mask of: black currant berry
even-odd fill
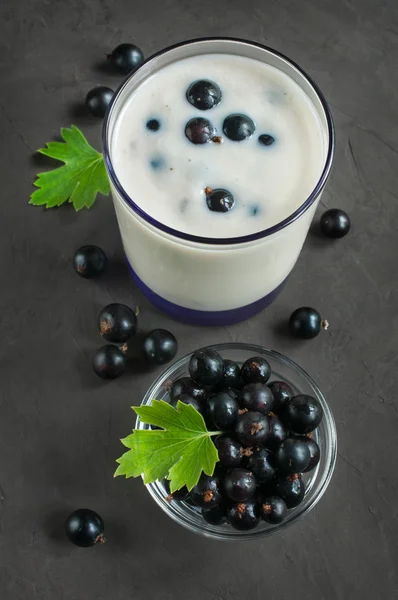
[[[170,503],[171,500],[181,501],[184,501],[188,499],[190,494],[186,486],[184,486],[178,490],[177,490],[172,493],[171,494],[170,485],[170,481],[164,478],[163,483],[167,495],[167,499]]]
[[[207,414],[212,424],[218,429],[224,431],[232,429],[236,423],[239,413],[239,405],[236,399],[228,392],[219,392],[211,396],[207,401]]]
[[[246,383],[266,383],[271,375],[271,369],[270,365],[267,360],[261,357],[251,357],[245,361],[241,369],[241,374],[242,380]]]
[[[209,120],[204,118],[199,117],[189,120],[185,127],[185,134],[189,141],[196,145],[204,144],[210,142],[213,137],[214,137],[216,132],[214,127]]]
[[[263,520],[268,523],[273,524],[278,524],[282,522],[285,518],[287,514],[287,507],[285,502],[283,499],[276,496],[269,496],[264,498],[263,498],[260,504],[260,515]]]
[[[254,476],[249,470],[242,468],[234,468],[227,472],[224,478],[223,484],[225,492],[230,500],[234,502],[243,502],[248,500],[252,497],[256,490],[257,484],[256,478]]]
[[[298,438],[288,438],[280,445],[275,454],[276,464],[281,471],[288,474],[293,474],[299,472],[303,472],[308,466],[310,459],[310,452],[306,443]]]
[[[219,460],[222,465],[229,468],[236,467],[241,465],[244,454],[244,450],[241,444],[233,438],[227,435],[221,435],[215,440],[215,444],[217,448],[218,452]]]
[[[98,325],[100,333],[106,340],[117,343],[125,343],[131,336],[135,334],[137,327],[137,317],[133,310],[122,304],[114,303],[106,306],[100,313],[98,319]]]
[[[254,449],[252,455],[245,459],[245,466],[255,477],[260,483],[268,483],[274,479],[276,472],[275,456],[268,450],[261,447]]]
[[[241,392],[240,401],[241,407],[251,411],[257,411],[267,415],[273,410],[274,398],[272,393],[268,386],[262,383],[251,383],[244,386]]]
[[[219,480],[217,476],[208,476],[203,473],[200,478],[198,483],[193,487],[190,493],[190,498],[195,505],[204,508],[212,508],[219,505],[222,499]]]
[[[236,435],[243,445],[250,447],[258,445],[266,444],[266,441],[269,434],[269,422],[267,416],[255,411],[249,411],[239,415],[235,428]]]
[[[319,401],[315,398],[311,396],[302,394],[294,397],[287,406],[284,412],[283,418],[284,422],[289,429],[295,433],[300,434],[304,434],[312,432],[320,423],[323,417],[323,409]]]
[[[99,543],[105,543],[104,532],[104,523],[102,519],[95,511],[88,509],[79,509],[70,514],[65,523],[65,532],[70,541],[76,545],[82,547],[89,547]]]
[[[349,216],[343,211],[339,209],[328,209],[322,216],[320,220],[320,228],[323,235],[330,238],[336,239],[344,237],[349,232],[351,225]]]
[[[104,272],[107,264],[107,259],[103,250],[97,246],[93,245],[86,245],[79,248],[75,253],[73,260],[73,266],[76,272],[82,277],[87,279],[98,276]]]
[[[209,348],[205,348],[195,351],[190,359],[189,366],[189,372],[192,379],[200,385],[216,385],[222,379],[224,371],[224,365],[222,357],[215,351]]]
[[[220,504],[220,505],[213,508],[207,509],[202,509],[202,516],[206,522],[212,525],[223,525],[226,521],[226,507],[224,504]]]
[[[115,48],[108,57],[112,66],[116,69],[126,74],[127,74],[134,70],[141,65],[144,59],[144,56],[141,50],[136,46],[130,43],[122,43]]]
[[[311,339],[316,337],[322,329],[327,329],[329,325],[328,320],[323,320],[319,312],[312,308],[308,307],[302,307],[295,310],[289,318],[289,332],[295,337],[302,339]]]
[[[239,142],[249,138],[252,136],[255,130],[255,125],[253,121],[248,116],[241,114],[231,114],[224,120],[223,127],[223,132],[230,140]]]
[[[103,86],[97,86],[89,91],[86,97],[85,102],[86,106],[93,116],[95,116],[102,119],[105,115],[108,107],[114,95],[113,90],[107,87]]]
[[[170,362],[176,355],[178,348],[177,340],[173,334],[166,330],[162,329],[156,329],[149,333],[145,339],[143,345],[144,356],[149,365],[161,365]]]
[[[249,501],[242,503],[234,504],[227,509],[227,521],[232,527],[238,530],[250,530],[256,527],[259,521],[259,513],[257,503]]]
[[[275,495],[283,499],[289,509],[294,507],[301,503],[305,494],[305,486],[300,474],[293,474],[286,477],[281,477],[277,478],[274,489],[275,489]]]
[[[188,102],[196,108],[200,110],[208,110],[216,106],[220,103],[222,96],[221,90],[217,84],[208,80],[199,80],[192,83],[188,88],[186,95]]]
[[[273,395],[274,399],[274,404],[272,410],[275,414],[280,415],[283,411],[285,407],[290,400],[294,394],[292,389],[287,383],[280,381],[275,381],[268,383],[268,387],[269,387]]]
[[[96,353],[93,360],[93,368],[96,374],[103,379],[114,379],[120,377],[125,372],[127,365],[127,359],[123,350],[112,344],[108,344],[101,347]]]

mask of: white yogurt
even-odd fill
[[[172,228],[195,235],[218,238],[229,238],[254,233],[274,225],[290,215],[304,202],[316,185],[325,161],[325,137],[319,117],[312,103],[301,88],[289,76],[272,66],[248,57],[224,54],[206,54],[179,60],[149,77],[127,100],[116,122],[111,145],[112,162],[119,181],[130,197],[149,215]],[[186,92],[191,82],[201,79],[213,80],[222,90],[222,99],[218,106],[206,111],[198,110],[187,101]],[[222,132],[223,120],[231,113],[246,113],[254,122],[257,128],[251,138],[238,142],[229,140]],[[203,117],[211,121],[224,143],[192,144],[184,134],[186,123],[194,117]],[[204,191],[206,187],[227,189],[234,197],[235,207],[227,213],[219,213],[209,210]],[[260,134],[270,134],[276,141],[270,146],[261,145],[258,140]],[[161,125],[157,132],[148,131],[145,124],[151,119],[157,119]]]
[[[222,324],[239,320],[259,310],[269,296],[288,276],[298,257],[323,188],[309,207],[287,225],[270,234],[254,236],[251,240],[222,243],[222,239],[254,234],[280,222],[300,207],[315,189],[327,161],[327,172],[331,163],[329,148],[332,131],[322,101],[306,77],[291,64],[271,51],[247,42],[228,40],[202,40],[171,49],[151,60],[129,79],[117,97],[106,122],[108,166],[114,203],[126,256],[144,290],[151,299],[173,314],[183,318],[181,307],[198,313],[202,322],[214,322],[214,312]],[[186,91],[191,82],[206,78],[218,84],[222,91],[222,100],[218,106],[206,111],[197,110],[186,100]],[[186,122],[195,116],[209,119],[223,138],[223,144],[193,145],[184,134]],[[222,132],[223,120],[231,113],[245,113],[255,122],[256,130],[252,137],[241,142],[230,141]],[[235,198],[235,206],[229,212],[221,213],[208,210],[204,188],[226,188]],[[211,238],[219,243],[191,239],[163,230],[164,225],[189,235]],[[271,146],[261,146],[257,140],[260,134],[271,134],[276,140]],[[147,131],[146,122],[156,118],[161,125],[157,132]],[[131,201],[149,216],[139,213]],[[173,304],[165,307],[163,301]]]

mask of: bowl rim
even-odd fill
[[[149,483],[145,485],[150,495],[165,513],[180,525],[189,530],[209,538],[230,541],[246,541],[250,539],[264,538],[284,530],[302,518],[316,506],[328,487],[334,471],[337,455],[337,432],[334,418],[330,407],[319,387],[309,374],[293,360],[283,354],[271,349],[252,344],[236,342],[227,342],[204,347],[221,353],[226,350],[243,350],[267,356],[294,370],[297,374],[304,378],[312,388],[321,404],[324,412],[323,423],[326,430],[326,441],[328,442],[323,450],[326,454],[326,459],[324,471],[319,473],[320,463],[314,471],[313,481],[305,493],[312,492],[312,498],[305,503],[305,496],[302,503],[294,508],[295,512],[290,518],[275,526],[270,526],[265,529],[256,529],[240,532],[234,529],[222,529],[206,524],[201,528],[181,510],[177,510],[175,505],[167,502],[164,496],[160,492],[160,482]],[[169,379],[171,374],[186,365],[193,352],[190,352],[171,364],[159,375],[148,389],[140,405],[148,405],[154,397],[153,391]],[[138,416],[135,423],[135,429],[146,429],[150,426],[143,424]]]

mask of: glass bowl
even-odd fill
[[[254,345],[239,343],[227,343],[210,346],[225,359],[230,359],[241,365],[251,356],[260,356],[266,358],[272,369],[271,380],[283,380],[291,386],[296,394],[301,393],[311,395],[317,398],[323,407],[324,415],[320,426],[312,433],[320,448],[321,456],[318,466],[311,472],[303,475],[306,487],[305,497],[300,505],[289,510],[286,519],[279,525],[270,525],[261,521],[255,529],[248,531],[238,531],[228,525],[214,526],[205,522],[199,509],[185,502],[167,501],[167,493],[160,481],[146,485],[151,496],[168,516],[189,530],[205,536],[222,540],[243,540],[259,538],[271,535],[284,529],[308,513],[322,497],[331,479],[336,460],[337,446],[336,428],[332,413],[320,389],[308,374],[294,362],[280,353]],[[168,367],[156,380],[148,390],[142,402],[143,405],[151,404],[152,399],[169,401],[170,383],[181,377],[188,376],[188,365],[191,353]],[[143,423],[137,418],[136,429],[149,429],[149,425]]]

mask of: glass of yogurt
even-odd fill
[[[279,294],[298,257],[331,168],[334,148],[334,130],[330,111],[321,92],[300,67],[276,51],[249,41],[224,38],[207,38],[182,43],[162,51],[150,58],[124,82],[116,93],[105,119],[103,137],[105,159],[123,245],[135,281],[144,294],[160,309],[178,319],[201,325],[225,325],[246,319],[264,308]]]

